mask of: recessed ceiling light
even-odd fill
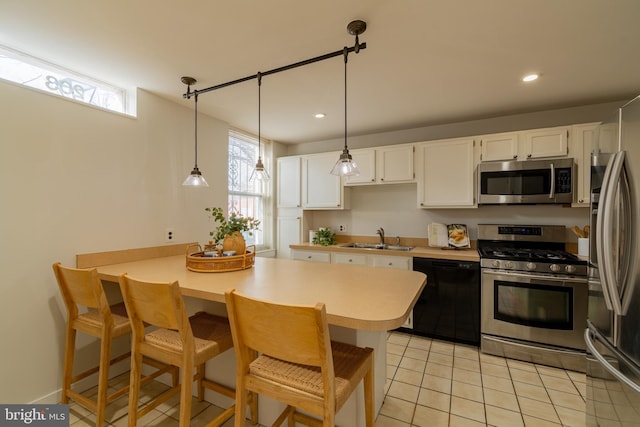
[[[529,74],[523,77],[522,80],[524,82],[531,82],[536,80],[539,78],[539,74],[535,73],[531,73],[533,74]]]
[[[314,116],[314,117],[319,119],[327,117],[325,113],[316,113]]]

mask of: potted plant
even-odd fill
[[[329,228],[320,228],[313,237],[312,242],[314,244],[318,244],[323,246],[327,246],[336,244],[335,233]]]
[[[216,207],[209,207],[204,210],[210,214],[209,220],[213,219],[218,224],[217,228],[209,233],[213,241],[217,245],[222,244],[223,251],[235,251],[237,255],[241,255],[245,254],[246,248],[246,243],[242,233],[247,231],[250,236],[253,230],[257,230],[260,223],[260,221],[250,217],[245,217],[235,212],[231,212],[228,217],[225,217],[222,208]]]

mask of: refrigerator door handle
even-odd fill
[[[609,311],[614,311],[608,283],[609,278],[606,273],[605,258],[605,254],[611,254],[611,236],[606,235],[608,230],[605,227],[604,214],[607,209],[613,209],[610,195],[612,190],[610,189],[612,181],[611,174],[612,166],[615,156],[614,154],[609,160],[603,177],[599,201],[599,206],[596,221],[596,254],[598,262],[598,266],[600,271],[600,280],[604,299],[606,307]]]
[[[628,378],[622,373],[607,361],[605,357],[596,349],[592,339],[592,334],[594,339],[598,340],[598,336],[592,332],[589,328],[586,328],[584,338],[587,348],[603,367],[613,376],[618,380],[626,385],[635,391],[635,392],[640,393],[640,386]]]

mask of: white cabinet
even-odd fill
[[[292,156],[290,157],[281,157],[277,159],[277,208],[297,208],[301,207],[301,160],[299,156]]]
[[[590,178],[591,154],[598,150],[595,145],[595,140],[598,123],[588,123],[588,124],[573,125],[571,132],[570,155],[574,158],[576,165],[574,176],[575,182],[574,190],[575,188],[574,201],[571,207],[588,207],[590,202]]]
[[[492,161],[523,160],[550,157],[564,157],[568,156],[568,144],[570,127],[557,127],[530,130],[519,132],[512,132],[486,135],[480,136],[481,157],[481,161]]]
[[[412,270],[412,258],[410,257],[391,256],[379,255],[369,255],[368,264],[373,267],[384,268],[407,270]]]
[[[292,250],[291,253],[291,258],[295,260],[299,260],[317,262],[330,263],[331,257],[330,252],[318,251],[293,250]]]
[[[315,154],[302,156],[301,178],[302,190],[302,205],[304,209],[348,209],[348,195],[342,186],[341,177],[333,175],[330,172],[335,163],[339,159],[340,152],[331,152],[329,153]]]
[[[401,183],[414,182],[415,178],[414,173],[414,148],[413,144],[398,144],[400,145],[373,148],[352,150],[351,154],[360,171],[360,175],[346,177],[345,181],[345,185],[356,185]]]
[[[331,263],[336,264],[366,265],[367,265],[367,254],[355,253],[331,252]]]
[[[291,258],[291,253],[290,244],[301,244],[302,228],[301,216],[293,216],[291,217],[277,217],[277,257],[282,258]]]
[[[424,142],[417,145],[418,195],[418,203],[420,208],[472,208],[477,206],[475,199],[475,174],[476,158],[475,141],[471,138],[456,139]]]

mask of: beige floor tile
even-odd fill
[[[513,411],[519,411],[520,410],[516,396],[512,393],[506,393],[501,391],[484,388],[483,390],[484,396],[484,400],[486,405],[490,405],[502,408]]]
[[[423,377],[422,386],[424,388],[430,389],[444,393],[450,394],[452,381],[451,379],[425,374]]]
[[[398,367],[396,366],[387,365],[386,368],[386,378],[391,379],[395,376],[396,371],[398,370]]]
[[[557,412],[563,425],[563,426],[580,427],[585,427],[586,423],[585,411],[577,411],[572,409],[561,407],[556,407]]]
[[[376,427],[410,427],[410,424],[399,420],[382,415],[379,415],[377,418],[375,423]]]
[[[464,399],[455,396],[451,396],[451,413],[459,416],[472,419],[476,421],[482,422],[486,422],[484,404],[470,400]]]
[[[425,370],[425,374],[437,376],[445,378],[451,379],[453,375],[453,370],[452,366],[444,365],[433,362],[427,362]]]
[[[546,388],[566,392],[566,393],[579,394],[579,393],[572,381],[569,379],[560,379],[560,378],[542,375],[540,377]]]
[[[482,387],[469,384],[453,380],[451,393],[453,397],[454,396],[482,403],[484,403],[484,398],[483,394]]]
[[[426,362],[421,360],[405,357],[403,357],[399,365],[400,368],[402,368],[420,372],[423,373],[425,369]]]
[[[567,374],[573,382],[582,383],[586,383],[586,374],[581,372],[570,371],[566,371]]]
[[[415,336],[412,336],[408,344],[408,347],[413,348],[415,348],[425,350],[430,350],[430,348],[432,344],[432,340],[428,338],[419,337]]]
[[[420,386],[422,382],[423,374],[416,371],[410,370],[403,368],[398,368],[393,377],[394,381],[398,381],[416,386]]]
[[[528,415],[557,423],[561,422],[560,421],[552,404],[524,397],[518,397],[518,401],[523,415]]]
[[[402,356],[397,354],[387,353],[386,361],[387,365],[398,366],[401,360]]]
[[[518,369],[533,372],[537,372],[534,364],[527,362],[522,361],[513,359],[506,359],[507,365],[508,365],[510,369]]]
[[[513,384],[517,397],[524,397],[544,402],[551,403],[551,401],[545,388],[541,386],[537,386],[525,383],[514,381]]]
[[[388,391],[388,395],[396,398],[401,399],[415,403],[417,402],[420,387],[413,385],[400,382],[394,380],[391,384]]]
[[[448,342],[434,340],[432,343],[430,351],[433,352],[449,355],[452,356],[455,348],[455,344]]]
[[[480,372],[480,365],[479,360],[470,359],[455,355],[454,358],[454,365],[453,363],[454,368],[459,368],[467,370],[476,372]]]
[[[420,349],[409,347],[405,350],[404,356],[424,361],[426,361],[428,357],[429,351],[427,350]]]
[[[391,333],[387,339],[387,343],[391,343],[400,345],[405,346],[409,343],[411,336],[407,334],[399,333]]]
[[[498,427],[524,427],[524,422],[522,416],[520,412],[516,412],[493,406],[488,405],[484,407],[486,411],[487,424]]]
[[[561,391],[550,389],[546,389],[549,395],[554,406],[559,406],[571,409],[580,411],[585,412],[585,402],[581,396],[576,394],[568,393]]]
[[[461,344],[456,344],[454,350],[454,356],[459,357],[475,360],[479,360],[479,352],[478,347]]]
[[[482,382],[483,388],[488,388],[501,391],[510,393],[514,393],[513,385],[511,380],[509,379],[482,374]]]
[[[447,393],[443,393],[429,389],[421,388],[417,403],[420,405],[447,412],[449,412],[450,408],[450,402],[451,396]]]
[[[442,353],[434,352],[433,347],[429,354],[428,358],[428,362],[431,362],[449,366],[453,366],[453,355],[451,354],[446,354]]]
[[[489,363],[487,364],[492,364],[502,366],[507,366],[507,363],[505,358],[480,352],[479,355],[480,360],[482,364]]]
[[[556,377],[564,379],[569,379],[568,372],[563,369],[551,367],[543,365],[536,365],[536,369],[540,375],[544,375]]]
[[[405,422],[409,423],[412,421],[415,404],[411,402],[405,400],[399,399],[389,396],[387,396],[384,400],[383,404],[380,411],[380,414]]]
[[[485,427],[487,424],[483,422],[480,422],[466,418],[451,414],[450,416],[449,427]]]
[[[510,372],[512,380],[530,384],[542,387],[543,383],[541,379],[539,374],[535,371],[527,371],[518,369],[514,369],[510,368]]]
[[[484,374],[491,375],[503,378],[511,379],[510,372],[508,368],[509,367],[492,364],[487,363],[483,363],[481,366],[481,372]]]
[[[386,346],[387,354],[393,354],[401,356],[403,355],[406,348],[406,346],[393,343],[389,342],[387,342]]]
[[[523,418],[525,423],[525,427],[560,427],[561,425],[562,424],[552,422],[535,417],[534,417],[527,415],[523,415]]]
[[[482,377],[480,373],[453,367],[453,380],[462,382],[478,386],[482,386]]]
[[[447,426],[449,422],[449,414],[450,413],[419,405],[416,407],[414,416],[412,422],[413,426],[427,427],[438,426]]]

